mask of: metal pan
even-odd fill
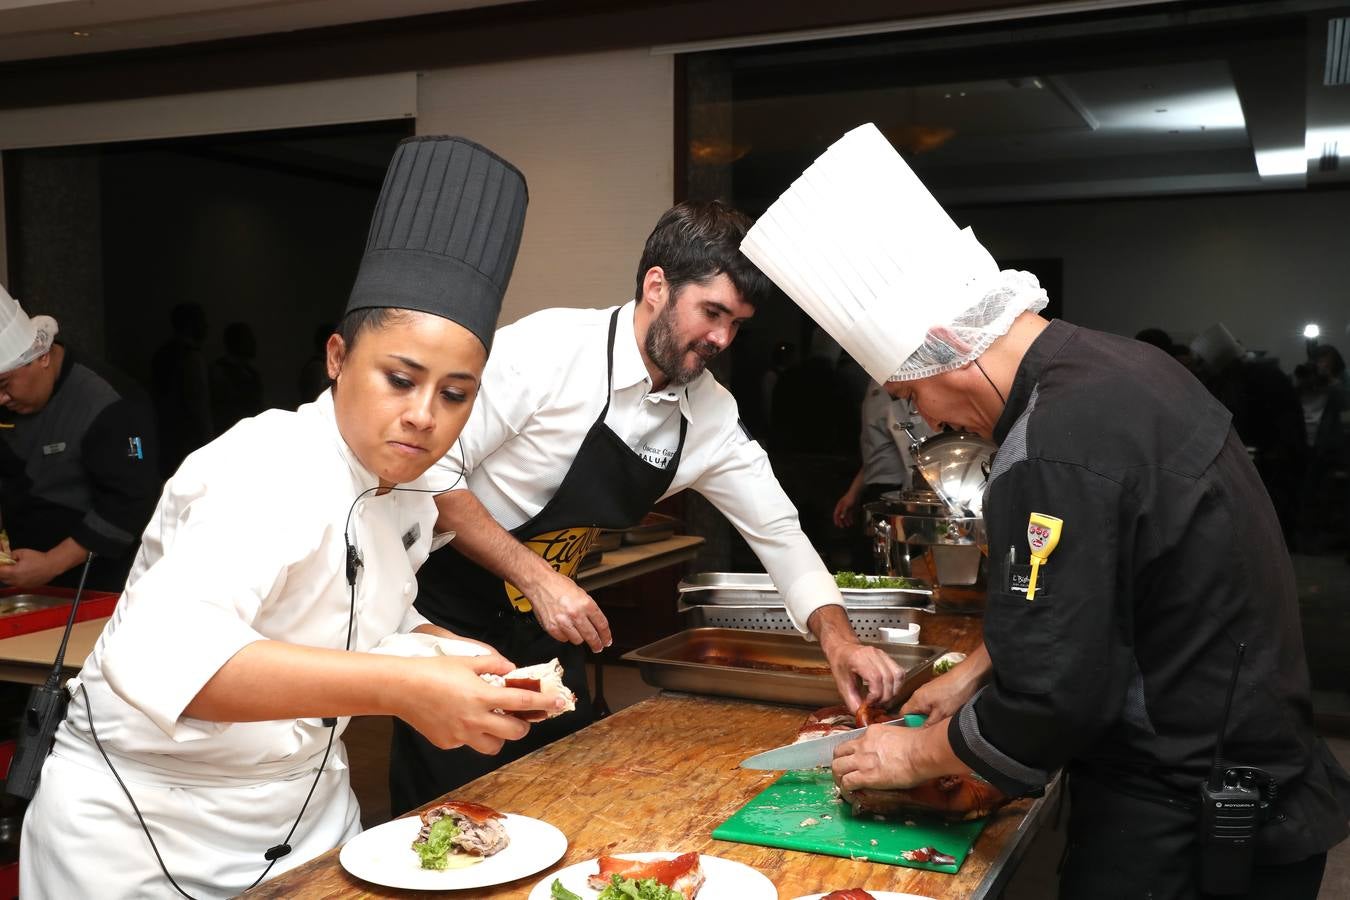
[[[708,605],[730,604],[771,605],[783,606],[782,596],[767,573],[737,573],[705,572],[692,575],[680,582],[678,588],[680,594],[688,601]],[[922,587],[904,588],[845,588],[840,591],[847,607],[926,607],[931,604],[933,590],[925,583]]]
[[[781,601],[775,604],[718,604],[702,605],[690,604],[681,599],[677,607],[686,628],[713,627],[798,634]],[[904,628],[914,622],[922,626],[931,609],[924,607],[887,607],[875,606],[853,607],[846,606],[845,611],[856,634],[861,640],[881,640],[879,628]],[[693,594],[689,597],[699,597],[703,595]]]
[[[840,697],[820,645],[808,642],[800,635],[721,628],[697,628],[686,630],[623,655],[623,660],[636,662],[646,683],[665,689],[819,708],[840,703]],[[932,663],[945,649],[928,645],[902,645],[865,642],[886,652],[906,671],[899,697],[900,702],[933,677]]]

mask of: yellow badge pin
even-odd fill
[[[1027,530],[1027,536],[1031,557],[1031,571],[1026,594],[1028,601],[1034,600],[1039,567],[1044,564],[1059,542],[1064,520],[1045,514],[1034,512],[1030,514]]]

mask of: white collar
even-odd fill
[[[337,426],[334,402],[331,387],[321,393],[310,406],[314,413],[331,431],[334,443],[352,475],[355,488],[359,492],[379,486],[379,478],[365,467],[353,450],[346,442]],[[425,488],[426,474],[400,487]]]
[[[643,384],[646,388],[645,401],[653,403],[677,401],[682,416],[692,424],[692,413],[688,399],[689,387],[699,382],[697,378],[683,389],[670,387],[657,391],[651,389],[652,382],[638,347],[635,332],[635,317],[636,301],[630,301],[619,308],[615,337],[613,383],[613,390],[620,390]],[[712,376],[705,372],[700,374],[699,379]]]

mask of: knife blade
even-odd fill
[[[742,761],[739,767],[758,770],[786,770],[807,769],[828,764],[832,760],[834,748],[838,745],[860,737],[867,730],[863,727],[818,738],[786,745],[754,755]],[[898,719],[880,724],[908,727],[918,727],[924,723],[925,716],[911,714]]]

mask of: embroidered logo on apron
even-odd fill
[[[556,571],[569,578],[574,578],[577,568],[590,549],[598,535],[600,528],[581,526],[575,526],[542,533],[523,541],[524,546],[540,556]],[[508,600],[517,611],[524,613],[532,611],[532,605],[522,592],[507,581],[505,587]]]

